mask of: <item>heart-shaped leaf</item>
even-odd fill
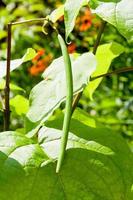
[[[31,92],[30,97],[30,108],[28,113],[27,116],[32,122],[37,122],[41,120],[46,120],[61,103],[65,100],[66,96],[66,89],[65,72],[65,68],[64,64],[63,57],[57,58],[59,59],[54,60],[52,64],[47,68],[43,75],[43,77],[47,79],[43,81],[36,85]],[[96,67],[96,63],[95,56],[91,53],[85,53],[78,57],[71,55],[72,66],[73,76],[74,94],[82,90],[88,82],[88,79],[90,76],[94,71]]]
[[[108,1],[102,0],[90,0],[90,4],[93,9],[93,13],[94,12],[98,15],[104,20],[110,23],[116,27],[121,34],[129,40],[133,41],[133,1],[131,0],[112,0]]]
[[[62,167],[60,173],[56,174],[55,170],[56,168],[55,163],[48,157],[57,158],[61,135],[61,131],[53,129],[47,128],[42,129],[38,136],[39,138],[40,145],[22,134],[15,132],[6,132],[0,133],[0,199],[3,200],[7,199],[14,200],[22,200],[26,199],[39,200],[63,200],[67,199],[71,200],[75,199],[100,200],[106,199],[107,200],[131,200],[133,196],[131,189],[133,181],[133,172],[132,168],[133,160],[132,154],[124,140],[117,134],[106,128],[95,128],[89,127],[79,121],[72,119],[70,131],[69,142]],[[61,127],[63,117],[53,121],[49,125],[57,127],[57,123]]]

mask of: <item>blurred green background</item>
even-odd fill
[[[94,94],[94,99],[90,101],[88,94],[84,93],[79,103],[79,107],[83,108],[92,118],[113,129],[118,131],[128,142],[133,149],[133,141],[133,78],[133,73],[130,72],[125,73],[104,78],[102,82]],[[24,91],[13,91],[11,94],[11,98],[15,97],[18,93],[26,98],[28,98],[31,88],[41,80],[41,74],[52,61],[52,60],[61,55],[58,42],[56,37],[56,33],[49,27],[47,27],[48,35],[45,35],[42,31],[42,24],[34,25],[31,26],[21,25],[13,27],[12,42],[12,59],[21,58],[25,53],[27,48],[31,47],[38,51],[38,57],[27,63],[17,70],[11,73],[11,82],[24,89]],[[44,0],[28,0],[24,1],[20,0],[2,0],[0,3],[0,60],[6,60],[6,42],[7,32],[6,28],[8,23],[11,21],[18,21],[47,16],[52,11],[64,2],[60,0],[56,1],[52,0],[42,1]],[[67,47],[70,53],[76,52],[81,53],[92,50],[94,45],[101,22],[99,18],[91,14],[89,8],[83,7],[76,21],[75,29],[69,38],[73,42]],[[120,68],[133,66],[133,51],[132,44],[128,43],[117,31],[113,26],[107,25],[101,41],[101,44],[115,41],[123,45],[125,49],[124,53],[114,60],[110,67],[110,71]],[[23,126],[23,112],[18,113],[13,112],[11,115],[11,129],[20,128]],[[64,36],[64,22],[62,16],[57,23],[58,28]],[[2,131],[3,117],[2,112],[0,112],[0,128]],[[3,95],[3,89],[0,90],[2,97]]]

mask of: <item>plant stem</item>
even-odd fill
[[[99,31],[97,37],[95,44],[94,43],[93,53],[95,56],[98,47],[100,43],[101,38],[105,28],[107,22],[103,21],[102,21]],[[75,97],[73,101],[72,110],[72,115],[74,111],[77,106],[78,103],[82,95],[82,92],[78,93]]]
[[[100,43],[101,38],[104,31],[105,27],[107,23],[106,21],[102,21],[99,31],[97,37],[96,41],[93,48],[93,54],[95,55],[97,51],[97,49]]]
[[[26,20],[18,22],[12,22],[11,25],[19,25],[24,24],[27,23],[25,24],[30,23],[37,23],[42,22],[46,20],[49,21],[45,18],[35,18],[37,19]]]
[[[10,86],[9,88],[10,80],[10,68],[11,52],[11,23],[9,23],[7,27],[8,31],[7,42],[7,60],[6,73],[6,77],[5,92],[5,102],[4,117],[4,131],[8,131],[9,130],[10,118],[10,107],[9,103],[10,93]]]
[[[93,77],[89,80],[92,81],[93,81],[99,78],[108,76],[115,75],[121,73],[123,73],[133,71],[133,67],[123,67],[125,68],[118,69],[114,71],[103,74],[102,74],[98,76]]]

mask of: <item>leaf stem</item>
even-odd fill
[[[59,153],[58,161],[57,162],[56,173],[59,173],[64,157],[67,143],[69,130],[71,117],[72,110],[73,92],[73,84],[72,69],[70,57],[68,53],[68,51],[64,40],[61,35],[58,34],[58,39],[61,47],[62,53],[64,60],[66,75],[66,89],[67,93],[66,98],[66,104],[64,120],[63,125],[63,131],[61,141],[61,145]]]
[[[93,53],[95,56],[98,47],[100,43],[101,38],[105,28],[107,22],[103,21],[102,22],[99,30],[96,41],[93,48]],[[76,108],[79,101],[82,95],[82,92],[78,93],[75,97],[73,101],[72,110],[72,114],[74,112],[75,108]]]
[[[25,24],[30,23],[38,23],[43,22],[47,19],[45,18],[38,18],[34,19],[27,20],[16,22],[12,22],[11,25],[19,25],[24,24],[27,23]]]
[[[114,71],[103,74],[101,74],[101,75],[90,78],[90,81],[93,81],[99,78],[106,77],[107,76],[116,75],[116,74],[128,72],[133,71],[133,67],[123,67],[125,68],[118,69]]]
[[[100,43],[101,38],[104,31],[105,27],[107,23],[106,21],[102,21],[99,31],[97,37],[96,41],[93,48],[93,54],[95,55],[97,51],[98,47]]]

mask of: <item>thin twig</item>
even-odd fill
[[[93,54],[95,55],[98,47],[99,46],[102,35],[102,33],[103,33],[107,22],[103,21],[102,21],[99,31],[98,35],[97,36],[96,42],[95,42],[93,50]],[[75,108],[76,108],[79,101],[82,95],[82,92],[78,93],[75,97],[73,101],[72,110],[72,114],[74,112]]]
[[[44,18],[37,18],[35,19],[27,20],[16,22],[12,22],[11,25],[19,25],[24,24],[27,23],[25,24],[30,23],[37,23],[44,22],[46,19],[48,22],[48,19]]]
[[[5,102],[4,117],[4,131],[8,131],[9,130],[10,118],[10,107],[9,103],[10,89],[9,85],[10,83],[10,68],[11,52],[11,24],[9,23],[7,28],[8,28],[7,46],[7,62],[6,73],[6,77],[5,92]]]
[[[101,26],[98,33],[96,41],[93,48],[93,54],[95,55],[97,51],[98,47],[100,43],[101,37],[104,31],[105,27],[107,23],[106,21],[102,21]]]
[[[116,75],[116,74],[128,72],[133,71],[133,67],[123,67],[125,68],[118,69],[114,71],[103,74],[102,74],[98,76],[93,77],[89,80],[92,81],[93,81],[99,78],[106,77],[107,76]]]

